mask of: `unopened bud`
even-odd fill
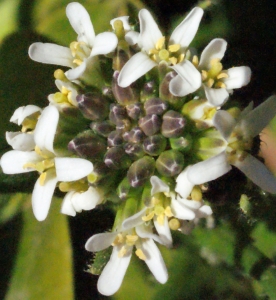
[[[186,151],[190,149],[192,144],[192,141],[190,135],[189,137],[185,136],[185,138],[183,137],[175,138],[171,138],[169,139],[171,148],[175,150],[182,151]]]
[[[113,147],[109,149],[108,150],[105,155],[104,160],[105,163],[109,168],[114,169],[125,169],[129,167],[131,163],[131,161],[130,159],[122,147]]]
[[[75,153],[81,157],[84,158],[93,160],[102,157],[106,149],[106,144],[105,140],[101,137],[97,135],[90,130],[87,130],[79,135],[71,141],[69,142],[68,146],[68,150],[69,150]]]
[[[86,93],[88,94],[79,95],[76,97],[78,104],[78,106],[84,117],[93,121],[98,120],[105,119],[108,115],[109,109],[109,105],[110,105],[108,100],[105,96],[92,93]]]
[[[124,141],[122,136],[121,132],[117,131],[112,131],[108,136],[108,145],[109,147],[113,147],[122,145]]]
[[[137,159],[143,157],[145,153],[141,144],[137,144],[127,143],[124,147],[125,151],[130,157],[132,159]]]
[[[162,115],[166,110],[168,107],[167,103],[159,98],[152,98],[148,100],[147,100],[144,105],[145,110],[147,115],[154,114],[158,115]]]
[[[127,132],[124,133],[123,138],[127,141],[133,143],[138,143],[142,142],[145,136],[145,135],[142,130],[138,127],[134,127],[131,131]]]
[[[123,200],[126,200],[128,196],[129,192],[131,188],[131,186],[126,176],[120,183],[117,189],[117,193],[119,197]]]
[[[144,102],[149,99],[155,96],[156,90],[156,85],[154,81],[150,81],[146,83],[145,82],[144,87],[141,92],[141,101]]]
[[[144,156],[144,157],[134,162],[130,167],[127,174],[127,177],[132,187],[136,187],[143,186],[149,179],[154,173],[155,167],[155,162],[153,158],[146,156]]]
[[[162,135],[168,138],[172,138],[181,136],[183,133],[184,127],[186,122],[185,121],[184,116],[179,113],[175,111],[171,110],[170,110],[163,115],[163,121],[161,129]]]
[[[167,142],[165,137],[164,137],[160,134],[156,135],[154,135],[146,138],[143,143],[143,147],[145,152],[151,156],[157,156],[159,155],[165,150]]]
[[[169,177],[170,177],[174,176],[178,174],[182,171],[184,164],[184,159],[183,154],[176,150],[169,150],[160,154],[160,155],[156,161],[156,167],[159,173],[164,176]]]
[[[130,118],[134,120],[138,120],[138,119],[142,114],[143,112],[142,103],[134,103],[136,104],[131,104],[126,107],[127,113]]]
[[[107,137],[110,133],[111,132],[115,129],[115,126],[108,121],[104,121],[100,122],[93,122],[90,124],[90,128],[96,133],[102,136]]]
[[[159,131],[161,126],[161,121],[159,117],[155,114],[151,114],[153,115],[147,115],[139,120],[139,126],[147,136],[149,136],[153,135]]]
[[[121,105],[117,104],[119,105],[112,104],[110,107],[110,111],[109,116],[110,121],[116,125],[119,121],[121,121],[128,118],[127,117],[127,116],[125,108]]]
[[[130,120],[128,119],[124,119],[122,120],[118,120],[116,124],[116,130],[120,131],[121,132],[126,132],[130,130],[131,126],[132,125]]]

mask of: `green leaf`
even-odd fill
[[[71,262],[72,255],[67,220],[65,216],[59,213],[60,207],[60,200],[54,197],[49,216],[42,222],[38,222],[35,218],[30,208],[23,212],[23,228],[21,241],[19,247],[17,258],[14,268],[10,287],[5,300],[19,300],[23,299],[34,300],[57,299],[64,299],[69,300],[73,298],[72,260]]]

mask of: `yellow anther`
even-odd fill
[[[62,182],[60,183],[59,184],[59,188],[61,192],[66,192],[70,191],[70,188],[71,186],[69,182]]]
[[[174,65],[177,64],[177,58],[175,57],[170,57],[169,60],[173,66]]]
[[[224,78],[228,78],[229,77],[227,73],[225,73],[221,72],[217,77],[218,80]]]
[[[181,226],[181,224],[179,220],[175,218],[172,218],[169,222],[169,226],[171,230],[178,230]]]
[[[156,46],[155,46],[157,50],[161,50],[164,46],[165,42],[165,37],[163,36],[160,38],[159,39],[156,44]]]
[[[208,74],[206,70],[202,70],[201,74],[202,78],[203,82],[204,81],[208,78]]]
[[[197,67],[199,63],[199,61],[198,56],[194,55],[192,59],[192,62],[195,67]]]
[[[153,219],[154,215],[154,211],[151,212],[145,216],[142,217],[142,219],[145,223],[146,222],[150,220]]]
[[[120,232],[115,238],[112,244],[110,245],[115,246],[116,246],[120,244],[124,243],[124,237]]]
[[[123,246],[119,252],[118,255],[118,257],[122,258],[124,255],[125,257],[125,255],[127,252],[127,250],[125,246]]]
[[[168,48],[170,52],[176,52],[180,50],[180,44],[172,44],[174,45],[169,45],[169,46]]]
[[[39,184],[42,186],[44,186],[47,175],[46,171],[45,173],[44,171],[39,177]]]
[[[140,258],[138,259],[145,260],[146,260],[146,256],[145,255],[141,249],[137,249],[135,252],[135,254]]]
[[[159,225],[164,225],[164,214],[161,214],[157,216],[157,221]]]
[[[131,246],[135,244],[138,239],[138,236],[136,235],[126,235],[126,244],[129,246]]]
[[[216,83],[215,86],[217,88],[226,88],[226,84],[220,81]]]
[[[154,211],[155,215],[159,215],[164,214],[164,210],[165,211],[164,207],[160,205],[157,205],[154,207]]]
[[[158,50],[154,49],[150,49],[149,51],[149,55],[151,55],[158,54]]]
[[[92,173],[88,175],[87,178],[88,182],[91,183],[95,183],[98,179],[98,175],[96,173]]]
[[[154,204],[154,206],[160,203],[160,201],[158,197],[152,197],[151,202],[153,206]]]
[[[56,103],[62,103],[67,102],[67,98],[63,93],[59,92],[58,92],[54,94],[53,99]]]
[[[183,53],[178,56],[178,60],[177,63],[179,63],[183,61],[185,57],[185,54]]]
[[[213,86],[214,82],[215,81],[211,78],[209,78],[206,84],[208,84],[206,85],[210,88]]]
[[[76,54],[77,48],[78,46],[78,42],[76,41],[74,41],[70,43],[70,46],[69,46],[73,56],[77,55]]]
[[[59,185],[59,189],[63,192],[76,191],[81,193],[87,191],[88,187],[88,183],[87,182],[83,180],[78,180],[80,181],[70,182],[61,182]]]
[[[199,201],[203,200],[202,199],[202,192],[199,186],[194,186],[193,190],[192,188],[191,196],[192,200]]]
[[[208,77],[215,78],[219,75],[223,68],[222,64],[220,63],[220,59],[215,58],[213,59],[212,59],[210,63],[211,67],[209,71],[208,72]]]
[[[59,69],[58,69],[56,70],[55,70],[54,74],[54,78],[60,80],[64,81],[68,81],[67,77],[65,75],[63,70]]]
[[[159,56],[160,60],[165,60],[166,62],[169,58],[169,51],[165,49],[163,49],[159,51]]]
[[[36,153],[43,158],[45,158],[45,159],[50,157],[44,153],[43,152],[36,144],[34,151],[35,150]]]
[[[172,217],[173,215],[172,210],[171,212],[171,208],[172,207],[168,206],[165,208],[165,212],[164,212],[167,217]]]
[[[67,95],[68,95],[69,91],[65,86],[62,86],[61,90],[62,94]]]
[[[73,62],[74,63],[78,65],[78,66],[82,64],[84,62],[80,59],[74,59]]]

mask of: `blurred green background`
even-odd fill
[[[165,285],[158,284],[144,265],[134,256],[120,291],[115,295],[114,299],[132,300],[165,299],[276,299],[276,273],[275,269],[276,247],[276,198],[260,191],[255,187],[246,185],[244,177],[234,170],[212,185],[208,197],[214,211],[214,220],[200,226],[189,236],[175,235],[174,249],[161,249],[169,271],[169,282]],[[100,208],[79,214],[74,218],[67,218],[59,213],[61,198],[55,198],[48,219],[42,223],[35,220],[32,214],[29,194],[32,190],[35,178],[32,174],[24,176],[5,176],[0,173],[0,252],[0,299],[16,300],[101,299],[107,298],[98,294],[96,289],[97,277],[85,272],[93,256],[84,250],[84,244],[91,235],[107,230],[112,226],[113,214]],[[71,1],[65,0],[0,0],[0,103],[1,107],[0,140],[1,154],[10,149],[5,141],[5,131],[17,128],[8,122],[14,110],[19,106],[30,104],[47,105],[47,95],[56,90],[53,74],[56,67],[39,64],[31,61],[27,53],[30,44],[39,41],[50,41],[67,46],[76,37],[65,15],[65,7]],[[214,0],[206,11],[196,38],[192,45],[202,50],[212,38],[221,37],[228,41],[228,48],[223,62],[225,67],[248,65],[252,70],[252,80],[248,86],[234,92],[232,99],[245,106],[252,100],[258,105],[275,91],[276,41],[276,2],[269,0]],[[197,2],[185,0],[87,0],[81,2],[89,12],[96,32],[110,29],[109,20],[120,15],[129,15],[136,21],[139,8],[148,7],[154,14],[164,33],[169,34]],[[276,125],[274,120],[263,135],[265,141],[262,145],[271,158],[271,169],[276,159],[275,141]],[[210,230],[210,222],[216,224],[214,229]],[[247,194],[240,203],[240,194]]]

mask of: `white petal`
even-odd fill
[[[276,114],[276,96],[272,96],[268,98],[268,99],[253,110],[249,112],[245,115],[241,121],[243,129],[246,133],[252,137],[253,137],[259,134],[268,124],[275,116]]]
[[[176,186],[175,191],[179,194],[180,194],[182,198],[187,198],[190,194],[194,186],[194,184],[190,182],[187,176],[188,169],[192,166],[189,166],[183,170],[178,176],[176,179]]]
[[[126,33],[125,38],[125,39],[129,45],[132,45],[130,46],[137,44],[138,42],[139,37],[139,33],[135,31],[130,31]]]
[[[189,180],[195,184],[202,184],[218,178],[230,171],[231,167],[228,163],[227,161],[225,152],[223,152],[211,158],[193,165],[188,171],[188,172],[187,176]]]
[[[36,144],[39,148],[43,150],[45,149],[53,153],[54,153],[53,143],[59,118],[59,113],[56,107],[51,105],[51,106],[46,107],[43,111],[37,123],[36,127],[34,131],[34,139]]]
[[[61,205],[61,213],[72,216],[76,216],[76,211],[73,206],[72,203],[71,199],[75,192],[73,191],[69,191],[65,196]]]
[[[87,60],[89,59],[84,59],[81,65],[80,65],[65,72],[65,76],[71,81],[75,80],[81,77],[86,70],[87,66]]]
[[[191,11],[188,15],[175,29],[172,34],[170,38],[169,44],[180,44],[182,48],[187,48],[190,44],[194,37],[198,29],[199,25],[200,22],[203,15],[203,11],[201,8],[197,7]]]
[[[119,249],[116,248],[118,247],[114,247],[113,250],[111,257],[109,261],[102,272],[99,278],[97,286],[100,293],[106,296],[110,296],[117,292],[121,285],[127,269],[131,258],[131,251],[130,251],[125,255],[123,257],[119,257]]]
[[[155,244],[152,239],[145,239],[141,244],[141,248],[146,257],[146,258],[145,262],[152,273],[156,279],[158,281],[163,284],[168,280],[168,276],[167,269],[161,254],[158,248]]]
[[[168,247],[171,247],[172,245],[172,238],[170,228],[168,223],[168,219],[165,215],[164,220],[164,224],[160,225],[158,222],[156,216],[154,219],[154,225],[159,236],[163,242],[162,244]]]
[[[72,27],[78,35],[77,41],[82,41],[91,46],[92,47],[94,42],[95,34],[93,26],[89,15],[85,8],[79,3],[75,2],[71,2],[73,3],[68,4],[66,8],[66,14]]]
[[[33,43],[29,48],[29,55],[32,60],[42,63],[49,64],[59,65],[67,67],[74,67],[71,51],[69,48],[49,43]]]
[[[11,145],[14,150],[26,151],[30,151],[34,149],[35,145],[34,138],[33,134],[18,132],[6,132],[6,139],[8,144]]]
[[[192,209],[191,209],[184,205],[180,202],[178,200],[172,199],[171,204],[171,208],[173,213],[175,217],[180,219],[183,220],[192,220],[195,218],[195,214]]]
[[[132,216],[124,220],[122,224],[122,228],[123,230],[127,230],[135,227],[144,223],[144,220],[143,222],[142,218],[146,213],[147,207],[146,207],[140,211]]]
[[[249,83],[251,76],[251,72],[250,68],[245,66],[240,66],[242,67],[235,67],[228,69],[227,73],[229,77],[224,80],[224,82],[226,85],[227,89],[232,90],[232,89],[241,88],[241,87],[246,85]]]
[[[109,32],[105,32],[97,35],[95,39],[93,48],[91,54],[91,56],[93,56],[101,54],[107,54],[113,51],[116,47],[118,42],[118,38],[117,37],[114,33]]]
[[[203,205],[203,207],[202,205],[196,213],[196,218],[206,218],[206,217],[211,215],[213,213],[211,207],[207,205]]]
[[[137,235],[142,238],[148,239],[152,239],[161,244],[165,244],[161,237],[158,235],[154,233],[153,234],[153,229],[151,225],[145,225],[145,223],[143,223],[135,228]]]
[[[158,65],[153,61],[145,54],[141,52],[139,52],[130,58],[130,59],[124,66],[120,73],[118,78],[118,82],[119,86],[123,87],[127,87],[128,86],[139,78],[145,74],[155,66]]]
[[[16,109],[10,120],[10,122],[12,122],[18,125],[21,125],[25,118],[31,115],[36,112],[40,111],[41,113],[42,109],[40,107],[33,105],[26,105],[28,106],[23,106]]]
[[[102,197],[96,189],[92,187],[89,187],[88,190],[82,193],[77,193],[79,192],[74,193],[71,200],[74,208],[75,208],[75,210],[79,212],[83,210],[91,210],[95,208],[102,200]]]
[[[262,189],[267,192],[275,194],[276,192],[276,179],[274,175],[267,169],[265,165],[254,157],[250,155],[247,155],[245,159],[243,161],[239,161],[237,160],[234,164],[237,168],[241,170],[248,178]]]
[[[177,201],[178,201],[186,207],[194,211],[198,210],[202,205],[202,202],[200,201],[190,200],[179,197],[177,197]]]
[[[129,31],[131,28],[129,24],[129,20],[128,22],[129,16],[123,16],[121,17],[115,18],[110,21],[111,27],[112,25],[113,30],[115,30],[114,26],[114,22],[118,20],[122,21],[124,30],[127,31]]]
[[[212,106],[221,106],[228,100],[229,96],[229,92],[224,88],[210,88],[204,85],[205,94],[208,101]]]
[[[217,111],[213,119],[213,123],[214,125],[221,134],[225,140],[229,140],[228,139],[235,127],[237,123],[235,119],[226,111],[222,110],[218,110],[220,111]]]
[[[47,174],[46,179],[43,186],[40,184],[39,179],[36,181],[33,192],[32,197],[32,204],[33,212],[35,216],[38,221],[42,221],[46,219],[50,206],[53,194],[56,186],[57,180],[55,176],[54,172],[49,170],[45,173]]]
[[[89,238],[86,243],[85,245],[85,249],[88,251],[95,252],[101,251],[109,247],[113,242],[115,238],[118,233],[116,232],[106,232],[104,233],[96,234]]]
[[[169,87],[170,92],[174,95],[177,96],[184,96],[194,92],[201,86],[201,76],[199,72],[191,62],[187,60],[183,62],[170,67],[175,70],[177,72],[178,76],[174,77],[170,82]]]
[[[90,174],[93,170],[93,165],[90,161],[80,158],[55,157],[55,162],[56,172],[58,180],[59,181],[66,181],[64,182],[71,181],[75,181],[80,179]]]
[[[139,13],[140,27],[140,34],[138,44],[141,49],[143,49],[148,52],[150,49],[154,49],[157,42],[162,36],[162,34],[158,27],[158,26],[149,11],[145,9],[141,9]]]
[[[152,176],[150,179],[150,180],[152,187],[151,191],[151,195],[153,195],[157,193],[164,192],[169,192],[169,190],[170,190],[168,185],[156,176]]]
[[[32,168],[24,168],[24,164],[31,162],[37,162],[41,160],[41,157],[37,155],[34,151],[30,152],[20,151],[16,150],[12,150],[5,153],[1,158],[1,166],[5,174],[15,174],[26,173],[35,170]]]
[[[221,60],[223,57],[225,53],[227,45],[227,43],[225,40],[218,38],[217,39],[213,39],[205,48],[202,53],[200,58],[199,67],[201,69],[209,69],[210,67],[210,61],[215,58]]]

